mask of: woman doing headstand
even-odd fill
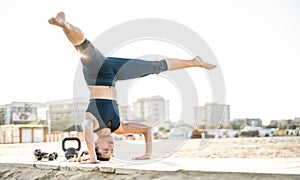
[[[91,42],[87,40],[81,30],[66,21],[64,12],[59,12],[56,17],[49,19],[50,24],[61,27],[69,41],[74,45],[77,51],[82,54],[81,59],[83,67],[83,72],[85,80],[90,91],[90,100],[82,124],[83,132],[90,156],[90,160],[86,163],[95,163],[99,160],[109,160],[113,153],[114,144],[112,138],[111,133],[122,134],[132,133],[137,134],[143,134],[145,139],[146,147],[145,155],[133,159],[138,160],[148,159],[151,157],[152,149],[152,135],[151,128],[145,125],[134,123],[121,123],[120,121],[115,85],[116,81],[136,78],[145,76],[151,74],[159,74],[160,72],[192,67],[201,67],[209,70],[215,68],[216,66],[203,61],[197,56],[190,60],[183,60],[172,58],[168,58],[157,61],[146,61],[138,59],[133,59],[110,57],[104,57],[100,51],[95,48]],[[95,142],[93,133],[96,133],[98,138]]]

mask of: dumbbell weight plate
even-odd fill
[[[51,161],[55,159],[55,155],[51,153],[48,155],[48,160]]]

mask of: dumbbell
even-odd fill
[[[56,160],[58,156],[58,153],[55,152],[51,153],[42,152],[40,149],[36,149],[34,152],[34,154],[37,161],[42,160],[42,158],[45,158],[49,160],[50,161]]]

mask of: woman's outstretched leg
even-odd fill
[[[168,58],[167,57],[166,62],[168,66],[168,70],[176,70],[185,68],[194,67],[199,67],[204,68],[210,70],[215,68],[216,66],[206,62],[201,59],[201,57],[197,56],[196,57],[190,60],[183,60],[175,58]]]
[[[64,12],[59,12],[55,18],[54,17],[50,19],[49,20],[48,22],[53,25],[54,25],[58,26],[62,28],[66,36],[71,43],[75,46],[77,46],[84,42],[85,38],[85,37],[81,30],[78,28],[72,25],[66,21]]]
[[[116,73],[117,80],[125,80],[137,78],[149,75],[150,74],[158,74],[165,71],[168,71],[181,69],[193,67],[199,67],[204,68],[210,70],[215,68],[216,66],[209,63],[205,62],[198,56],[194,58],[189,60],[185,60],[174,58],[167,58],[163,60],[157,61],[149,61],[138,59],[117,58],[113,57],[109,57],[106,59],[114,64],[113,70],[118,73]]]

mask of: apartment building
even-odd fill
[[[230,109],[229,105],[214,103],[207,103],[203,106],[201,106],[195,107],[195,122],[196,122],[195,126],[205,126],[205,128],[217,128],[221,125],[229,125],[230,123]]]

